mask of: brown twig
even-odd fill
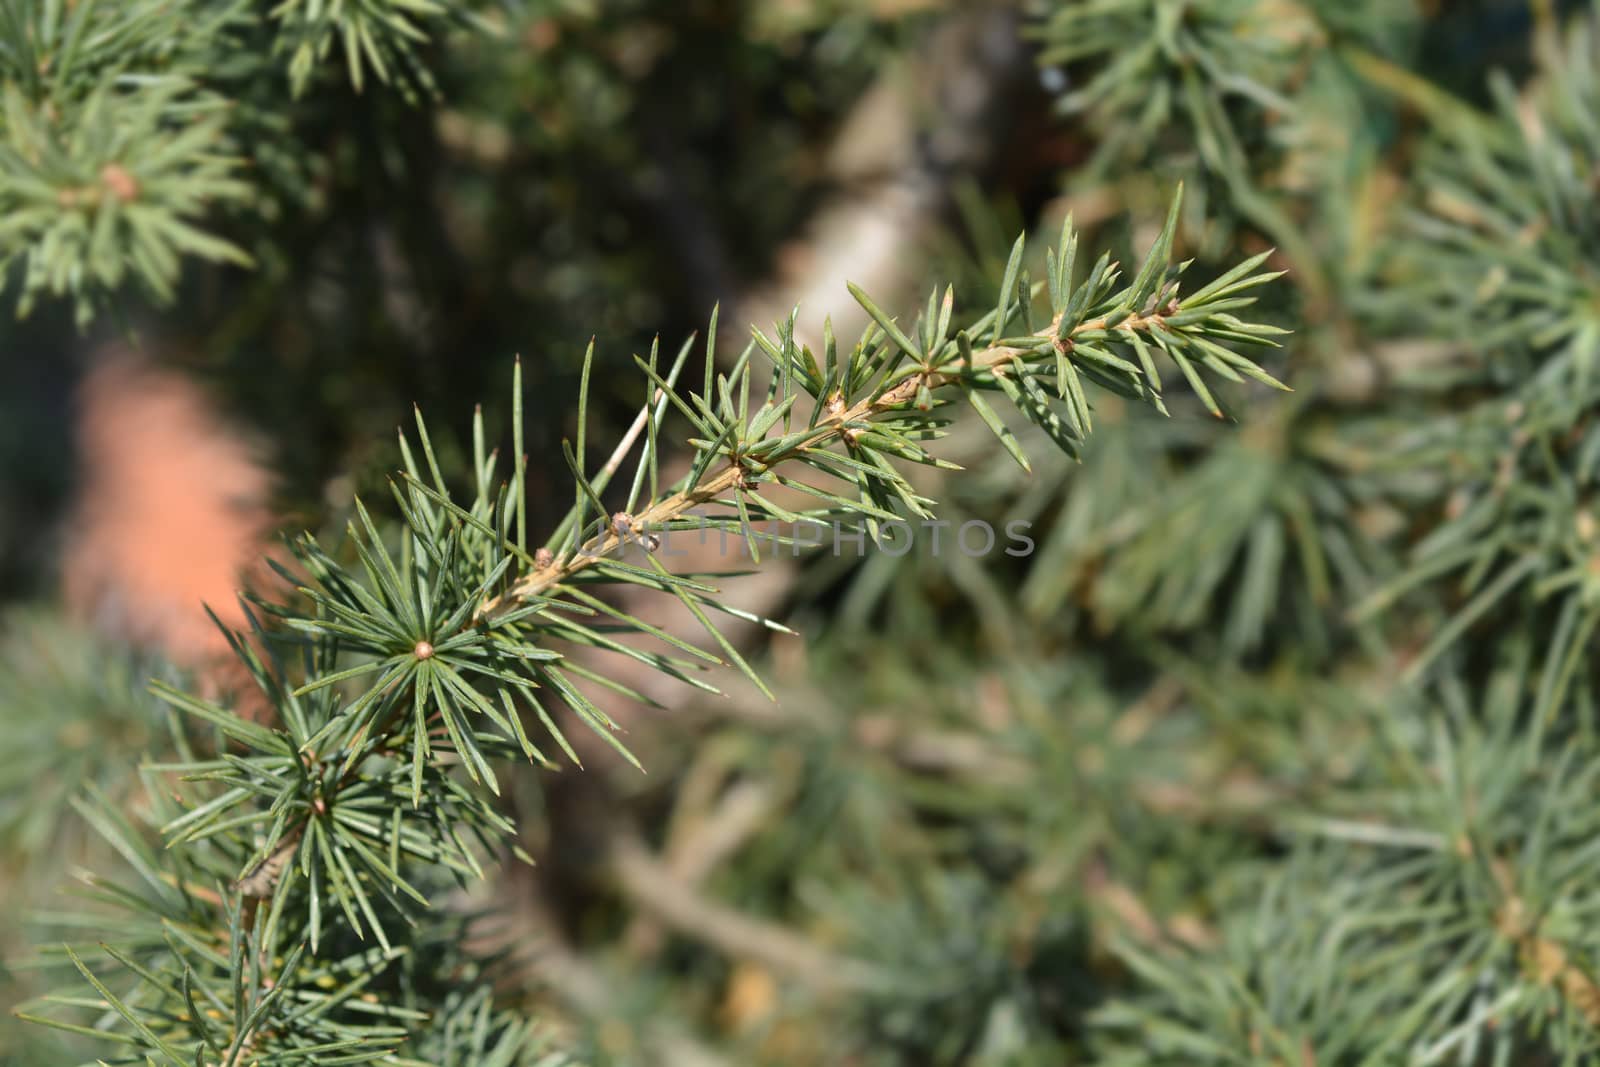
[[[718,949],[729,957],[752,961],[820,992],[835,993],[857,992],[880,985],[884,979],[879,970],[864,962],[836,956],[786,928],[760,920],[702,897],[678,878],[648,851],[635,833],[619,832],[612,847],[611,868],[623,893],[639,907],[663,920],[667,925]]]
[[[924,383],[931,390],[945,387],[982,370],[1001,375],[1009,363],[1031,351],[997,344],[974,353],[970,369],[950,371],[927,368],[912,373],[877,396],[865,398],[846,408],[841,403],[828,411],[805,437],[762,461],[768,470],[804,452],[848,437],[874,418],[913,403]],[[489,618],[519,603],[544,594],[592,564],[612,555],[636,537],[619,530],[614,522],[575,551],[557,558],[525,575],[507,591],[486,601],[476,612],[479,619]],[[745,486],[749,473],[736,461],[713,473],[708,473],[700,482],[659,500],[635,516],[629,516],[631,532],[660,529],[693,510]],[[1170,306],[1125,317],[1114,329],[1131,333],[1148,330],[1173,310]],[[1105,317],[1080,322],[1062,342],[1108,328]],[[1056,338],[1060,323],[1058,315],[1048,326],[1032,335],[1041,339]]]
[[[714,807],[703,815],[693,815],[668,838],[663,862],[673,876],[689,889],[697,889],[725,859],[734,854],[758,831],[777,806],[777,791],[767,782],[748,781],[736,783],[725,790]],[[647,955],[657,950],[663,941],[664,926],[652,916],[637,915],[630,924],[623,941],[635,955]]]

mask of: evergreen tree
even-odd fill
[[[1440,7],[1379,0],[1019,0],[984,8],[1037,75],[1002,90],[1016,117],[973,173],[941,174],[942,232],[900,251],[928,299],[860,290],[814,338],[794,315],[747,335],[710,308],[834,190],[798,177],[874,72],[898,62],[917,79],[948,62],[929,36],[972,15],[960,5],[570,2],[0,2],[0,260],[23,340],[135,331],[150,344],[187,336],[224,392],[283,437],[284,495],[319,531],[290,537],[226,634],[239,668],[223,683],[93,639],[38,609],[13,614],[0,637],[0,834],[6,891],[35,905],[26,930],[7,930],[7,978],[24,1022],[0,1039],[13,1062],[523,1064],[1584,1064],[1600,1057],[1600,875],[1590,814],[1600,753],[1591,649],[1600,623],[1600,317],[1600,5],[1488,0]],[[1021,523],[1028,550],[967,552],[966,534]],[[915,120],[935,147],[959,108],[937,92]],[[370,442],[413,395],[424,401],[381,461]],[[739,591],[778,570],[789,584],[758,611]],[[434,366],[464,343],[482,347],[458,375]],[[1045,239],[1001,237],[1014,215]]]

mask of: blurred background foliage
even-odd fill
[[[1600,622],[1600,365],[1600,7],[1552,0],[683,0],[552,0],[451,5],[419,17],[425,40],[387,32],[377,0],[374,44],[351,51],[305,4],[104,4],[106,26],[72,65],[40,63],[69,5],[2,0],[6,103],[0,123],[1,293],[28,311],[0,330],[0,722],[0,889],[47,914],[64,867],[92,862],[67,799],[83,781],[116,798],[164,731],[139,678],[208,669],[172,627],[139,626],[142,584],[101,565],[149,524],[85,519],[107,474],[79,387],[126,351],[196,387],[218,425],[140,452],[130,478],[172,454],[248,446],[265,488],[197,484],[154,507],[260,507],[284,527],[339,528],[351,490],[380,487],[410,403],[459,428],[480,400],[496,416],[512,354],[523,355],[532,457],[558,456],[588,339],[598,343],[593,419],[616,436],[639,401],[629,355],[682,342],[720,301],[724,331],[778,315],[821,280],[878,271],[907,304],[934,278],[955,278],[958,306],[989,299],[1017,228],[1053,235],[1065,214],[1123,259],[1147,243],[1176,181],[1188,187],[1179,244],[1201,278],[1268,247],[1289,283],[1263,291],[1264,316],[1296,330],[1274,371],[1296,391],[1226,390],[1226,422],[1181,399],[1166,418],[1102,395],[1081,462],[1040,446],[1024,476],[981,426],[956,425],[942,452],[971,475],[928,486],[949,520],[1032,521],[1033,555],[780,559],[750,596],[806,637],[744,636],[781,699],[679,700],[626,722],[647,776],[595,753],[585,772],[524,772],[509,796],[539,867],[507,875],[489,902],[527,949],[526,1000],[597,1064],[1578,1064],[1600,1052],[1594,637]],[[83,220],[149,186],[182,227],[133,258]],[[843,204],[893,220],[885,269],[828,229]],[[569,499],[564,466],[535,460],[529,515],[544,530]],[[0,1056],[20,1065],[75,1062],[54,1040],[15,1026],[0,1032]],[[177,125],[197,140],[154,161],[121,153],[121,136],[151,152]],[[8,961],[30,937],[20,905],[5,915]],[[7,963],[8,999],[43,980]],[[882,206],[916,189],[908,217]]]

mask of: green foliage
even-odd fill
[[[39,864],[53,869],[60,860],[82,855],[69,805],[86,786],[121,801],[139,788],[128,754],[146,751],[165,729],[160,707],[144,694],[145,682],[158,665],[133,659],[42,612],[16,612],[7,617],[0,652],[0,691],[4,691],[5,734],[14,741],[0,750],[0,845],[5,851],[11,876],[21,879]]]
[[[1105,133],[1098,150],[1107,157],[1136,153],[1147,156],[1160,145],[1159,137],[1179,131],[1193,140],[1214,170],[1224,171],[1223,162],[1244,165],[1243,152],[1262,140],[1265,112],[1293,110],[1283,93],[1291,84],[1317,26],[1309,13],[1292,4],[1279,7],[1259,0],[1215,0],[1205,3],[1165,0],[1109,0],[1100,3],[1045,5],[1038,31],[1046,43],[1039,59],[1042,63],[1073,65],[1099,59],[1104,64],[1061,98],[1060,105],[1068,113],[1089,112]],[[1226,109],[1235,102],[1249,113],[1250,125],[1243,134]],[[1273,33],[1259,33],[1262,21],[1277,16]]]
[[[381,81],[432,88],[432,82],[417,50],[429,40],[427,29],[448,18],[460,18],[463,4],[430,0],[354,0],[338,4],[325,4],[310,0],[282,0],[270,11],[277,28],[276,49],[289,54],[289,77],[296,94],[306,88],[318,66],[337,47],[342,53],[351,83],[361,89],[369,69]]]
[[[1303,92],[1330,47],[1402,48],[1418,16],[1413,4],[1357,0],[1099,0],[1078,4],[1039,1],[1034,31],[1041,40],[1040,63],[1064,65],[1072,76],[1057,104],[1065,113],[1089,115],[1103,136],[1096,152],[1104,159],[1127,165],[1186,148],[1199,152],[1208,172],[1230,178],[1262,169],[1284,123],[1293,128],[1300,112],[1320,106],[1316,93]]]
[[[1431,417],[1426,433],[1414,435],[1415,466],[1427,471],[1432,498],[1445,520],[1414,546],[1406,571],[1374,594],[1366,609],[1377,610],[1424,583],[1448,581],[1456,600],[1449,617],[1410,669],[1418,675],[1459,642],[1470,626],[1490,613],[1512,611],[1549,639],[1535,718],[1543,722],[1560,706],[1600,617],[1591,497],[1600,445],[1591,413],[1596,398],[1600,329],[1593,307],[1593,239],[1598,231],[1590,178],[1600,161],[1594,119],[1600,99],[1594,56],[1597,21],[1576,21],[1562,46],[1547,40],[1539,80],[1519,96],[1503,78],[1492,82],[1499,114],[1465,119],[1444,129],[1428,148],[1423,197],[1411,207],[1410,240],[1395,252],[1388,291],[1378,306],[1392,319],[1403,300],[1411,317],[1405,327],[1460,342],[1474,357],[1438,387],[1440,398],[1456,410]]]
[[[913,316],[896,317],[859,289],[861,340],[798,338],[797,316],[729,347],[725,324],[619,374],[597,345],[570,363],[577,404],[537,407],[561,372],[521,363],[505,419],[479,414],[464,448],[415,421],[381,507],[338,491],[344,535],[295,538],[280,590],[257,590],[237,650],[272,711],[259,722],[163,683],[164,712],[122,695],[127,679],[23,652],[0,672],[22,708],[68,692],[66,725],[19,716],[0,786],[44,779],[95,786],[76,810],[133,872],[94,854],[82,908],[47,913],[50,975],[78,982],[24,1008],[88,1048],[155,1062],[559,1063],[579,1041],[548,1018],[592,1024],[598,1062],[678,1061],[673,1023],[742,1064],[1581,1064],[1599,1056],[1593,639],[1600,624],[1596,275],[1600,7],[1492,0],[1434,8],[1375,0],[1090,0],[1019,3],[1063,125],[1025,122],[1004,163],[1083,159],[1038,222],[1061,237],[1051,250],[984,240]],[[895,41],[870,10],[829,3],[716,9],[750,35],[729,53],[678,48],[709,33],[697,14],[616,3],[532,5],[488,20],[528,52],[474,34],[432,56],[420,44],[466,18],[430,3],[204,9],[220,21],[161,22],[178,8],[39,7],[64,68],[7,53],[7,145],[58,146],[59,171],[13,184],[27,292],[95,299],[146,268],[128,259],[115,164],[169,183],[161,295],[216,223],[273,184],[236,165],[242,122],[320,123],[315,72],[343,58],[352,84],[377,74],[451,99],[429,136],[372,137],[375,176],[451,206],[467,253],[502,268],[549,339],[592,312],[609,323],[669,310],[706,249],[674,229],[665,259],[613,254],[674,211],[600,203],[599,174],[639,175],[639,188],[730,188],[728,265],[754,268],[800,216],[807,157],[773,112],[833,115]],[[735,605],[719,574],[672,571],[670,541],[717,530],[766,566],[815,521],[889,541],[892,523],[1027,520],[1036,551],[1022,558],[819,553],[798,569],[789,624],[818,633],[804,655],[748,636],[787,627]],[[757,103],[739,150],[685,166],[648,135],[667,121],[713,140],[707,55],[820,74]],[[509,951],[477,909],[501,860],[531,852],[550,960]],[[247,120],[218,108],[246,79],[167,76],[234,34],[292,74]],[[110,733],[79,751],[58,742],[127,701],[151,759],[119,766]],[[67,801],[64,787],[0,807],[0,834],[35,850]],[[1521,54],[1484,98],[1460,99],[1459,55]],[[426,304],[429,243],[407,235],[397,291]],[[1191,195],[1147,231],[1131,228],[1181,176]],[[671,690],[690,693],[664,725],[630,714]],[[721,696],[729,666],[779,704]],[[469,194],[421,165],[440,144]],[[694,641],[650,610],[664,601],[705,634]],[[342,301],[360,281],[306,272]],[[413,213],[397,207],[372,229],[404,233]],[[106,33],[68,40],[87,11]],[[264,241],[285,277],[303,263]],[[1114,250],[1153,246],[1122,271]],[[524,902],[489,896],[498,918]]]
[[[1410,0],[1098,0],[1089,4],[1037,2],[1041,62],[1064,65],[1064,88],[1057,105],[1067,115],[1083,115],[1098,136],[1094,156],[1084,174],[1089,179],[1124,178],[1147,172],[1191,179],[1202,193],[1203,212],[1263,232],[1294,264],[1314,318],[1332,298],[1328,274],[1360,268],[1354,229],[1370,223],[1364,188],[1387,133],[1382,110],[1372,106],[1372,88],[1359,74],[1410,54],[1419,14]]]
[[[1171,360],[1208,407],[1217,407],[1201,374],[1277,383],[1229,345],[1265,343],[1280,330],[1236,318],[1264,281],[1258,256],[1182,297],[1171,255],[1179,204],[1175,198],[1165,228],[1130,281],[1103,255],[1080,284],[1073,281],[1078,238],[1069,225],[1049,259],[1045,314],[1036,321],[1020,238],[993,310],[960,328],[948,292],[907,329],[856,290],[873,323],[847,354],[828,337],[821,360],[794,340],[792,323],[751,340],[730,375],[718,374],[712,321],[702,390],[680,393],[677,381],[693,349],[686,343],[670,367],[639,359],[647,400],[623,445],[591,476],[586,427],[587,374],[580,389],[576,443],[563,445],[576,485],[573,506],[536,555],[527,552],[525,457],[501,483],[479,414],[466,504],[454,498],[420,415],[392,491],[403,524],[392,546],[359,501],[341,553],[357,560],[352,570],[308,536],[295,543],[300,595],[287,603],[260,602],[263,622],[233,645],[274,711],[266,724],[163,684],[156,692],[189,720],[204,744],[175,735],[176,756],[142,768],[164,849],[104,802],[84,811],[142,876],[138,889],[92,881],[97,898],[132,909],[138,932],[105,952],[133,988],[123,994],[78,952],[68,954],[100,999],[50,998],[65,1008],[109,1008],[87,1024],[52,1018],[52,1025],[108,1038],[166,1063],[360,1061],[419,1056],[429,1027],[448,1061],[479,1062],[462,1042],[483,1039],[482,1026],[457,1028],[434,993],[468,962],[426,947],[439,938],[436,884],[482,876],[484,858],[502,852],[515,826],[496,806],[497,766],[519,757],[549,762],[523,727],[529,717],[576,758],[545,700],[554,700],[607,741],[617,725],[574,681],[609,679],[558,651],[565,644],[608,650],[715,693],[693,674],[722,659],[619,610],[602,593],[623,586],[676,596],[705,627],[721,655],[766,687],[706,612],[741,614],[700,578],[672,574],[654,554],[660,538],[703,522],[754,537],[753,519],[879,523],[933,515],[893,460],[943,466],[921,443],[943,435],[943,396],[959,392],[1025,467],[1027,461],[983,393],[1000,393],[1065,451],[1074,452],[1091,432],[1090,382],[1162,407],[1157,357]],[[686,421],[694,453],[683,478],[662,484],[658,436],[669,413]],[[639,450],[622,510],[609,513],[603,498],[632,448]],[[822,506],[794,513],[763,495],[765,485],[805,490]],[[492,1028],[505,1063],[520,1052],[524,1031],[504,1022]],[[752,408],[754,356],[773,364],[764,400]],[[642,651],[623,637],[657,637],[669,652]],[[644,548],[645,566],[617,558],[631,544]],[[828,487],[854,483],[859,497]]]
[[[441,1063],[554,1064],[544,1037],[491,1003],[498,962],[465,952],[466,919],[438,916],[424,924],[407,923],[387,907],[396,885],[415,893],[377,859],[370,860],[391,884],[373,883],[386,924],[361,896],[380,944],[363,941],[360,927],[345,927],[316,948],[306,942],[304,920],[317,915],[321,885],[315,872],[306,891],[283,890],[267,907],[257,895],[225,890],[243,855],[234,838],[212,833],[181,849],[162,847],[102,799],[85,804],[82,815],[115,846],[140,877],[129,886],[91,878],[81,893],[95,910],[56,921],[68,935],[102,936],[99,946],[67,944],[61,951],[99,997],[49,996],[40,1001],[53,1011],[80,1014],[83,1023],[21,1015],[159,1063]],[[168,800],[153,788],[151,817],[171,825],[198,810],[181,790]],[[369,856],[330,822],[308,832],[337,842],[335,857]],[[329,877],[330,895],[361,892],[348,868]],[[356,820],[361,802],[352,796],[343,819]],[[150,786],[167,767],[146,768]],[[105,944],[103,934],[114,927],[119,944]],[[382,937],[383,924],[395,929],[395,941]],[[109,907],[118,917],[108,921],[102,912]]]
[[[1560,1062],[1583,1062],[1596,1052],[1600,994],[1592,979],[1595,944],[1581,917],[1593,909],[1592,834],[1581,798],[1592,789],[1596,763],[1591,729],[1550,737],[1530,714],[1531,650],[1522,642],[1490,677],[1483,706],[1471,706],[1458,688],[1422,718],[1412,709],[1367,707],[1361,767],[1324,805],[1324,813],[1295,815],[1300,838],[1287,861],[1258,872],[1267,885],[1244,888],[1217,945],[1161,956],[1127,944],[1127,962],[1159,993],[1145,1002],[1109,1008],[1102,1021],[1129,1039],[1124,1054],[1106,1062],[1140,1062],[1153,1046],[1170,1062],[1222,1063],[1243,1046],[1280,1058],[1293,1050],[1318,1061],[1382,1062],[1404,1051],[1413,1062],[1537,1062],[1542,1050],[1559,1049]]]
[[[1560,45],[1543,36],[1538,77],[1518,90],[1500,78],[1498,115],[1484,117],[1361,55],[1357,137],[1384,130],[1399,99],[1436,121],[1419,151],[1424,166],[1390,212],[1361,272],[1327,258],[1357,245],[1344,238],[1299,243],[1295,253],[1345,294],[1344,307],[1308,304],[1301,352],[1316,360],[1298,397],[1225,439],[1175,420],[1168,428],[1129,418],[1099,434],[1069,484],[1002,498],[1060,517],[1025,571],[1029,627],[1009,626],[971,589],[979,634],[1028,663],[1065,645],[1133,672],[1159,671],[1175,688],[1155,720],[1184,737],[1188,769],[1153,772],[1157,782],[1185,785],[1144,793],[1145,819],[1184,826],[1158,846],[1125,824],[1093,828],[1095,809],[1072,805],[1085,846],[1061,865],[1087,881],[1070,898],[1110,905],[1114,917],[1083,920],[1112,942],[1121,969],[1102,967],[1084,950],[1039,982],[1069,984],[1074,964],[1095,970],[1090,989],[1128,989],[1050,1018],[1008,1006],[1027,1048],[1053,1063],[1069,1048],[1097,1063],[1582,1063],[1595,1055],[1594,945],[1571,916],[1586,913],[1594,869],[1582,799],[1592,775],[1591,491],[1590,259],[1594,14],[1576,19]],[[1119,730],[1079,745],[1086,765],[1115,767],[1138,757],[1153,715],[1136,687],[1123,686]],[[953,594],[904,567],[864,625],[903,643],[929,639],[889,605]],[[995,827],[1006,803],[984,799],[962,763],[940,787],[973,803],[955,838]],[[1019,833],[1018,875],[992,874],[995,885],[1028,886],[1066,833]],[[1001,898],[983,911],[1035,951],[1051,946],[1027,906]],[[1359,218],[1345,193],[1340,215],[1294,223],[1302,238]],[[1292,101],[1296,110],[1328,106],[1332,89],[1313,80]],[[967,753],[984,730],[968,721],[941,749]],[[1075,694],[1051,730],[1072,733],[1088,698]],[[994,1054],[976,1038],[960,1053],[974,1062],[1010,1062]],[[1265,185],[1273,209],[1294,209],[1293,190]],[[931,915],[910,924],[925,939],[942,936]],[[1319,169],[1350,163],[1324,142]],[[1273,216],[1245,213],[1275,236]],[[995,950],[969,973],[999,964]],[[1197,884],[1173,886],[1174,867]]]
[[[85,322],[98,295],[117,289],[130,275],[158,298],[171,300],[183,255],[248,263],[242,250],[197,225],[214,204],[239,204],[249,195],[224,138],[229,100],[203,84],[213,51],[240,47],[241,5],[178,4],[141,0],[130,4],[5,4],[0,61],[4,115],[0,128],[0,270],[22,261],[20,312],[25,315],[39,295],[72,296]]]
[[[8,0],[0,9],[0,214],[0,280],[20,262],[18,313],[27,314],[41,295],[73,298],[80,325],[130,278],[160,303],[172,302],[185,257],[250,266],[252,259],[236,242],[215,232],[220,213],[259,210],[271,200],[255,187],[247,154],[272,173],[272,146],[290,101],[262,89],[284,76],[260,57],[268,50],[288,54],[287,89],[303,94],[336,44],[353,85],[359,90],[368,72],[406,87],[433,85],[418,53],[435,24],[463,19],[458,7],[421,0],[363,0],[357,3],[280,3],[269,11],[246,0],[139,0],[69,4]]]

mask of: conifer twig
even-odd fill
[[[553,557],[501,594],[487,600],[476,612],[478,619],[489,618],[528,600],[541,596],[595,562],[609,556],[634,539],[633,533],[664,528],[667,524],[745,484],[747,471],[736,463],[662,499],[630,519],[631,530],[624,532],[614,527],[588,540],[579,550],[560,559]],[[970,371],[934,370],[903,379],[879,396],[861,400],[844,409],[836,395],[828,400],[828,412],[820,418],[813,435],[778,452],[764,463],[769,469],[798,455],[802,450],[826,445],[856,433],[875,417],[911,404],[922,389],[940,389],[971,378],[974,373],[989,371],[1001,376],[1007,373],[1009,364],[1018,359],[1040,359],[1032,350],[997,343],[973,354]],[[1085,334],[1115,329],[1131,334],[1157,329],[1166,318],[1182,309],[1174,303],[1142,314],[1131,315],[1110,326],[1108,316],[1084,321],[1056,342],[1058,348],[1070,351],[1074,339]],[[614,473],[627,449],[635,442],[645,419],[642,411],[603,470]],[[1057,338],[1063,314],[1057,313],[1048,325],[1032,334],[1039,339]]]
[[[695,936],[732,957],[750,959],[817,990],[841,992],[858,991],[883,984],[885,976],[861,961],[840,958],[818,948],[813,942],[786,929],[704,899],[651,855],[635,833],[619,833],[613,845],[611,869],[624,893],[646,911],[679,930]]]
[[[599,583],[675,594],[728,658],[772,695],[706,611],[753,617],[717,600],[712,586],[671,572],[647,551],[648,570],[613,558],[625,542],[652,540],[707,503],[731,509],[709,521],[749,532],[751,512],[789,523],[843,517],[871,524],[933,514],[891,458],[949,468],[919,443],[942,436],[944,393],[956,386],[1018,464],[1028,466],[1014,435],[979,394],[997,392],[1071,454],[1093,429],[1086,380],[1164,409],[1152,349],[1169,357],[1207,408],[1220,412],[1200,373],[1282,386],[1228,344],[1270,345],[1274,327],[1240,321],[1228,313],[1254,301],[1238,294],[1277,275],[1255,273],[1265,254],[1246,261],[1180,302],[1171,257],[1178,215],[1176,199],[1161,235],[1130,283],[1103,254],[1080,284],[1073,275],[1078,241],[1069,224],[1037,290],[1023,268],[1024,241],[1014,244],[995,308],[967,329],[954,328],[950,289],[908,331],[852,287],[874,325],[843,359],[828,331],[820,363],[782,324],[776,341],[758,333],[730,374],[720,375],[708,341],[704,389],[680,397],[675,388],[690,346],[661,374],[652,349],[644,409],[593,477],[586,473],[590,346],[579,391],[576,440],[562,449],[574,479],[574,503],[545,546],[530,555],[523,527],[526,462],[516,428],[513,484],[498,487],[480,408],[473,424],[470,497],[454,500],[423,417],[398,440],[404,467],[390,487],[401,522],[385,530],[359,499],[348,527],[349,566],[307,534],[293,544],[298,569],[276,568],[300,590],[287,604],[253,599],[253,641],[228,633],[234,651],[275,712],[266,723],[160,683],[155,692],[212,741],[199,749],[180,738],[174,760],[144,768],[155,789],[147,819],[164,840],[160,850],[106,801],[84,810],[137,866],[155,896],[140,935],[159,943],[172,925],[208,931],[206,945],[175,944],[170,981],[113,946],[105,954],[137,979],[135,998],[113,1003],[129,1045],[193,1063],[201,1046],[278,1065],[337,1050],[365,1060],[445,1042],[455,1062],[493,1062],[491,1049],[536,1051],[543,1040],[511,1012],[494,1013],[490,962],[469,958],[428,896],[444,884],[485,875],[485,859],[517,834],[499,799],[501,767],[516,759],[553,764],[527,726],[536,722],[569,759],[578,756],[543,700],[554,700],[636,765],[613,718],[579,687],[589,681],[642,701],[645,695],[557,649],[575,646],[615,652],[693,687],[718,692],[696,674],[722,661],[715,653],[629,614],[589,590]],[[612,850],[612,869],[626,893],[668,925],[817,988],[863,993],[881,986],[880,968],[824,951],[788,929],[710,902],[662,867],[637,839],[623,838]],[[398,1014],[374,1031],[357,1012],[304,1013],[301,998],[317,998],[331,967],[342,998],[400,959],[417,959],[417,980],[454,986],[457,973],[473,970],[477,981],[422,1021]],[[674,407],[697,431],[690,470],[672,488],[659,487],[659,424]],[[644,436],[626,508],[608,516],[602,496]],[[759,492],[775,482],[818,495],[828,506],[798,515]],[[751,410],[751,357],[760,352],[776,365],[765,402]],[[861,490],[855,500],[774,471],[799,466]],[[666,653],[619,641],[617,635],[656,637]],[[1041,328],[1031,311],[1040,290],[1051,308]],[[799,388],[817,402],[803,419],[794,413]],[[456,1036],[469,1016],[473,1047],[465,1052]],[[204,900],[187,890],[195,884],[226,887]],[[197,1013],[195,996],[218,1009]]]

